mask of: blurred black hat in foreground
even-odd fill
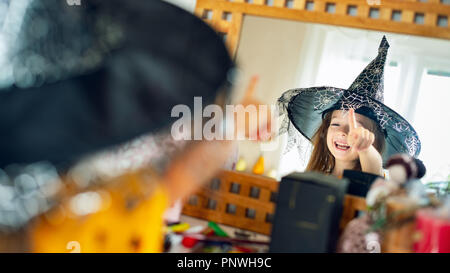
[[[168,126],[175,119],[170,116],[172,107],[178,104],[193,106],[193,96],[202,96],[203,104],[212,103],[219,90],[227,90],[229,76],[233,63],[220,36],[196,16],[163,1],[119,0],[82,0],[79,5],[69,5],[67,1],[55,0],[29,1],[4,1],[0,6],[0,24],[3,28],[0,40],[0,168],[12,163],[28,163],[45,160],[57,165],[69,165],[85,154],[125,141],[142,134],[156,131]]]

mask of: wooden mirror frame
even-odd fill
[[[248,15],[315,23],[391,32],[437,38],[450,39],[449,19],[450,15],[450,4],[443,4],[443,0],[312,0],[232,0],[197,0],[195,14],[211,25],[217,31],[222,34],[232,56],[234,56],[238,45],[244,16]]]

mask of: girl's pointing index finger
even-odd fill
[[[349,120],[349,124],[351,129],[357,128],[357,126],[355,114],[355,110],[352,108],[350,108],[349,111],[349,116],[348,114]]]

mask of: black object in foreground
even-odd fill
[[[383,177],[376,175],[364,172],[352,170],[344,170],[343,175],[343,177],[348,179],[349,180],[349,184],[347,192],[349,194],[358,196],[363,197],[365,197],[370,188],[374,181],[378,178],[383,178]]]
[[[0,7],[0,11],[11,17],[11,25],[22,26],[13,40],[8,34],[4,40],[9,56],[0,56],[11,60],[2,71],[12,71],[10,78],[0,77],[0,168],[12,164],[27,164],[39,161],[48,161],[55,165],[69,166],[87,154],[128,141],[143,134],[159,132],[178,119],[171,116],[173,106],[181,104],[193,109],[194,97],[201,97],[204,105],[213,103],[220,91],[230,91],[230,75],[234,65],[222,38],[208,25],[195,15],[163,1],[119,0],[100,0],[82,1],[81,6],[71,6],[61,0],[37,0],[20,6],[25,9],[23,17],[13,14],[20,14],[19,5]]]
[[[276,253],[327,253],[334,252],[338,238],[339,226],[339,222],[342,214],[343,204],[343,200],[349,183],[347,179],[339,179],[319,173],[309,172],[305,173],[294,173],[287,176],[283,177],[280,185],[272,231],[269,252]]]

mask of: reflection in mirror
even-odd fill
[[[251,16],[245,16],[236,55],[236,59],[241,71],[241,76],[236,88],[236,100],[241,96],[244,85],[254,73],[260,76],[256,96],[266,103],[273,104],[284,91],[294,88],[303,88],[317,86],[330,86],[342,88],[348,88],[363,69],[376,55],[381,37],[385,34],[390,45],[385,68],[385,104],[396,111],[411,123],[416,130],[422,142],[422,149],[419,157],[427,166],[427,173],[422,182],[450,180],[450,85],[450,41],[416,36],[372,31]],[[302,152],[295,149],[283,154],[286,138],[281,143],[274,152],[264,152],[267,168],[277,170],[280,177],[294,170],[303,171],[309,159],[309,150],[306,145]],[[247,159],[249,163],[256,160],[261,153],[258,144],[243,141],[239,146],[241,155]]]

